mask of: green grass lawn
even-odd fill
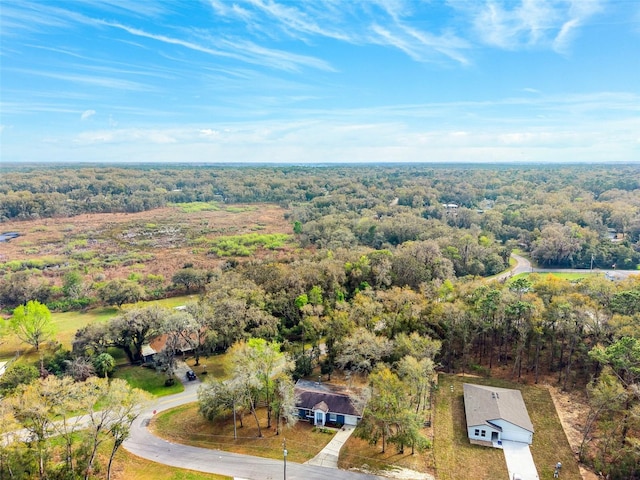
[[[56,313],[52,313],[52,319],[55,329],[55,340],[63,345],[63,347],[70,349],[76,331],[81,328],[89,324],[96,323],[102,323],[119,314],[125,309],[134,305],[125,305],[122,310],[112,307],[104,307],[83,311],[77,311]],[[0,347],[0,360],[6,360],[12,358],[17,350],[26,355],[28,360],[33,357],[34,361],[39,358],[38,354],[34,351],[32,347],[22,342],[14,335],[10,335],[3,339],[4,343]],[[169,308],[173,308],[191,301],[197,300],[197,295],[186,295],[170,298],[145,302],[141,302],[137,305],[144,306],[154,304],[160,305]]]
[[[166,375],[151,369],[138,366],[127,366],[119,366],[114,373],[114,378],[121,378],[127,381],[130,386],[144,390],[157,397],[169,395],[184,391],[184,387],[178,378],[172,386],[165,386]]]
[[[162,412],[153,418],[150,427],[155,434],[173,442],[207,448],[277,459],[282,459],[282,441],[286,438],[289,461],[303,463],[312,458],[333,438],[333,433],[325,433],[315,428],[308,422],[299,422],[291,428],[284,430],[277,436],[274,428],[267,428],[266,409],[260,408],[257,413],[262,429],[263,436],[259,439],[255,421],[249,413],[244,416],[243,427],[237,426],[237,439],[234,439],[233,420],[232,415],[210,422],[199,414],[197,403],[190,403]]]
[[[209,375],[218,379],[224,380],[229,378],[232,372],[233,367],[230,356],[226,353],[207,356],[200,357],[200,365],[195,367],[195,359],[192,357],[187,358],[186,362],[196,374],[200,378],[203,380]]]
[[[526,405],[535,430],[533,443],[531,449],[540,479],[552,478],[555,464],[559,461],[563,463],[562,480],[582,480],[577,463],[566,438],[549,392],[541,387],[515,384],[502,380],[453,376],[441,374],[439,378],[439,387],[435,401],[434,438],[434,453],[437,477],[440,480],[465,480],[471,478],[507,478],[508,474],[502,450],[470,444],[467,437],[462,384],[466,382],[521,390]]]
[[[604,276],[604,272],[593,272],[585,271],[585,273],[575,273],[553,272],[536,272],[532,273],[528,272],[518,274],[509,279],[509,283],[516,279],[524,277],[528,277],[534,275],[541,277],[545,277],[548,275],[561,279],[564,279],[570,281],[576,281],[581,280],[589,276],[596,275]]]

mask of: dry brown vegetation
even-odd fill
[[[220,210],[187,212],[178,207],[167,207],[139,213],[85,214],[69,218],[44,219],[6,222],[2,225],[3,231],[18,231],[22,236],[1,245],[0,262],[34,260],[46,257],[59,257],[61,266],[76,259],[81,266],[87,267],[87,274],[105,280],[126,277],[132,273],[162,275],[167,280],[186,263],[192,263],[195,268],[213,269],[224,260],[207,254],[207,249],[193,244],[196,239],[211,239],[222,236],[252,233],[291,233],[291,225],[284,220],[284,209],[274,205],[260,204],[248,206],[235,205],[231,208],[220,207]],[[61,268],[45,269],[45,275],[60,284]],[[127,252],[129,258],[110,262],[110,258],[122,258],[123,252]],[[104,262],[92,262],[88,260],[99,257]]]

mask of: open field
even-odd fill
[[[517,388],[521,391],[535,430],[533,443],[531,449],[540,479],[552,478],[554,466],[558,461],[563,462],[562,479],[581,480],[578,465],[567,440],[551,397],[547,389],[540,387],[515,384],[502,379],[467,377],[440,374],[435,404],[434,435],[434,450],[436,475],[439,480],[465,480],[471,478],[507,478],[507,471],[503,451],[496,449],[469,444],[466,433],[462,383],[466,382],[508,388]]]
[[[14,271],[28,266],[42,272],[45,279],[59,286],[66,271],[75,270],[83,274],[87,283],[134,276],[161,275],[167,283],[176,271],[189,262],[196,268],[213,269],[224,261],[215,252],[227,252],[221,246],[221,242],[228,246],[247,237],[251,239],[251,253],[260,255],[264,252],[276,252],[287,248],[287,235],[292,234],[292,227],[284,218],[284,209],[270,204],[250,205],[217,205],[211,209],[187,208],[190,204],[171,206],[138,213],[88,214],[64,218],[3,222],[2,230],[19,232],[21,236],[3,244],[0,256],[0,273]]]

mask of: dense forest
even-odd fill
[[[138,212],[178,203],[200,202],[249,203],[276,203],[288,209],[288,218],[299,227],[303,245],[334,249],[362,245],[376,249],[394,247],[410,241],[457,237],[457,244],[447,244],[447,256],[453,262],[456,276],[489,275],[501,270],[507,257],[504,248],[511,241],[529,251],[542,264],[578,267],[633,268],[639,263],[638,252],[631,247],[640,239],[640,222],[638,215],[640,172],[637,166],[607,166],[582,165],[545,167],[473,166],[455,168],[418,166],[334,167],[194,167],[98,168],[3,169],[0,181],[0,220],[69,217],[83,213]],[[472,261],[459,253],[472,246],[464,245],[465,234],[478,238],[481,232],[484,239]]]
[[[116,305],[187,292],[199,292],[201,298],[168,323],[210,334],[197,336],[196,353],[225,351],[240,339],[255,338],[281,342],[294,356],[297,375],[304,376],[316,365],[327,375],[337,369],[385,378],[400,373],[405,358],[433,358],[439,368],[451,372],[471,372],[482,375],[500,374],[519,382],[552,382],[567,390],[583,390],[590,408],[579,458],[612,479],[639,478],[640,468],[640,275],[613,282],[602,275],[589,275],[573,281],[538,273],[500,281],[490,278],[508,268],[513,251],[529,256],[536,265],[571,268],[637,270],[640,263],[640,165],[458,166],[212,167],[150,165],[145,167],[28,167],[3,170],[0,179],[0,220],[17,226],[16,220],[72,218],[81,214],[146,211],[169,206],[222,206],[275,204],[282,208],[288,231],[266,235],[225,237],[223,241],[203,240],[209,233],[205,228],[184,240],[193,246],[193,260],[165,276],[147,274],[109,280],[82,266],[94,257],[86,254],[91,238],[64,257],[40,261],[0,258],[0,303],[7,312],[34,299],[54,309],[82,308],[100,303]],[[77,333],[72,355],[90,351],[98,355],[109,345],[121,346],[133,362],[139,357],[141,344],[163,324],[164,333],[175,331],[148,311],[143,314],[124,313],[102,326],[90,326]],[[326,356],[292,347],[302,340],[315,346],[324,343]],[[136,263],[145,263],[145,245],[130,249]],[[137,334],[122,341],[123,331]]]

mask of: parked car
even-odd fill
[[[196,374],[191,370],[190,370],[186,372],[186,377],[189,381],[196,380]]]

